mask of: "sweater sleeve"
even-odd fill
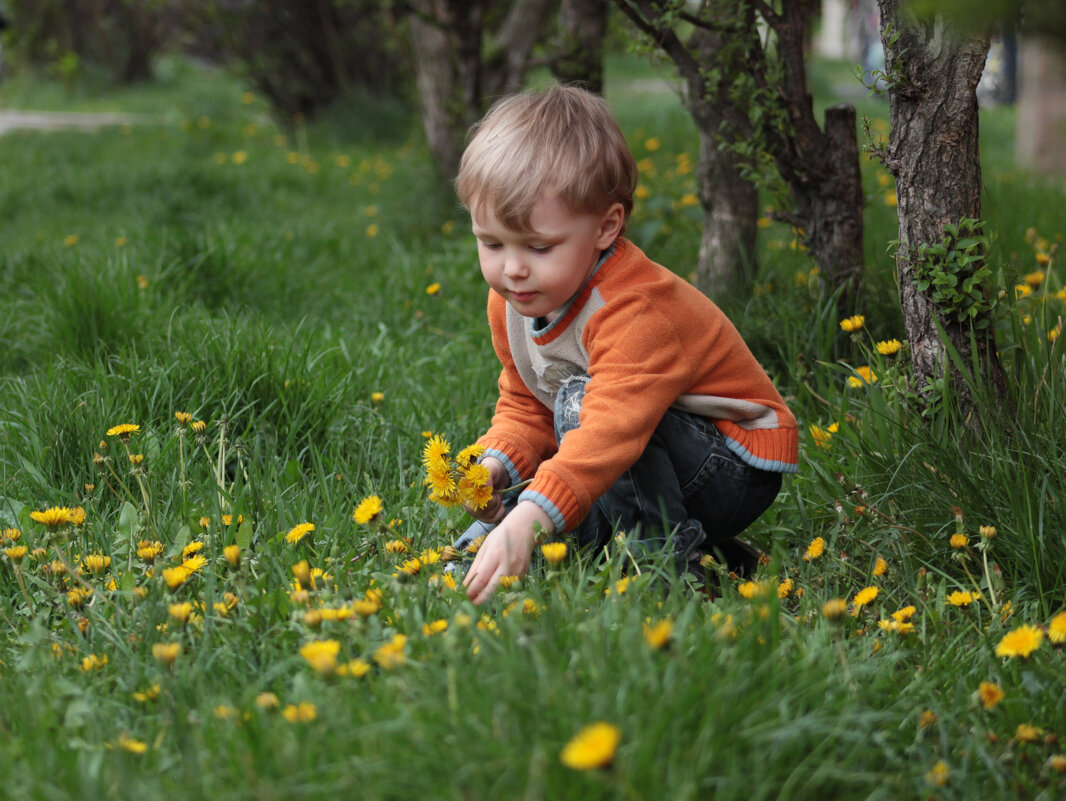
[[[534,501],[567,530],[573,529],[587,514],[593,502],[637,461],[666,410],[691,382],[691,365],[686,361],[682,340],[675,326],[647,298],[636,292],[617,297],[609,314],[602,311],[590,319],[583,336],[589,355],[589,377],[582,406],[579,427],[567,433],[557,454],[540,466],[531,485],[524,491],[522,497]]]
[[[553,413],[530,392],[516,369],[508,343],[506,320],[506,302],[494,292],[490,291],[488,311],[493,346],[502,367],[498,383],[499,396],[490,428],[478,441],[490,455],[497,456],[507,467],[512,481],[516,482],[531,477],[543,461],[551,456],[556,450]]]

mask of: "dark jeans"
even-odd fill
[[[640,457],[593,506],[575,532],[579,545],[602,548],[619,529],[636,538],[649,550],[668,548],[677,560],[687,560],[698,554],[720,552],[731,562],[736,536],[757,519],[770,505],[781,488],[782,474],[760,470],[743,462],[727,445],[724,437],[708,418],[672,408],[666,412]],[[555,408],[556,440],[561,442],[566,432],[578,427],[587,376],[568,378],[557,394]]]
[[[708,418],[671,408],[666,412],[639,459],[593,505],[588,515],[572,533],[580,546],[600,550],[620,530],[639,541],[643,550],[651,552],[667,549],[680,564],[705,553],[716,554],[732,568],[742,566],[749,573],[753,568],[750,551],[734,539],[769,507],[781,488],[782,474],[759,470],[745,463],[729,449],[723,436]],[[588,376],[575,376],[566,380],[557,394],[554,407],[555,435],[560,444],[568,431],[579,427],[579,416]],[[460,549],[494,527],[476,521],[454,544]],[[516,499],[508,498],[504,505],[512,507]]]

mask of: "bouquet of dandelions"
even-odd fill
[[[493,497],[494,489],[490,484],[491,476],[490,470],[476,460],[484,454],[484,447],[475,444],[464,448],[452,458],[450,444],[440,435],[432,435],[424,447],[422,458],[426,473],[424,484],[430,488],[430,500],[448,508],[463,505],[475,510],[485,509]]]

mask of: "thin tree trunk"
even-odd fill
[[[989,45],[989,38],[949,31],[942,16],[922,24],[904,8],[902,0],[879,0],[889,88],[891,135],[884,163],[897,180],[899,231],[897,267],[900,295],[917,387],[922,391],[931,380],[950,378],[965,417],[979,427],[974,397],[937,333],[938,322],[966,365],[976,360],[980,374],[973,378],[983,381],[999,404],[1006,402],[1006,380],[996,351],[992,326],[974,327],[945,314],[916,286],[913,270],[921,246],[943,241],[945,224],[957,224],[965,218],[981,220],[981,174],[976,87],[982,73]]]
[[[607,32],[608,0],[562,0],[559,13],[560,42],[558,52],[551,61],[551,71],[560,83],[581,85],[594,92],[603,94],[603,44]]]

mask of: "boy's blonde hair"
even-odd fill
[[[622,203],[626,221],[632,209],[637,177],[636,162],[606,102],[601,97],[576,87],[557,86],[542,92],[524,92],[496,102],[474,130],[474,134],[463,155],[455,183],[459,199],[475,219],[487,204],[501,223],[512,230],[529,232],[532,208],[543,191],[558,191],[565,206],[575,213],[603,213],[615,203]]]

